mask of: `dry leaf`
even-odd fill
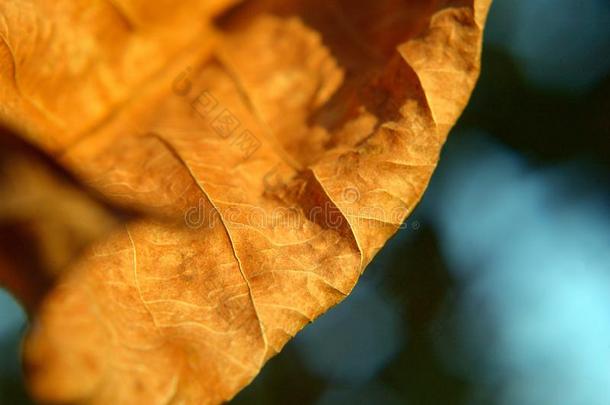
[[[150,217],[133,222],[92,248],[45,300],[24,347],[26,372],[32,393],[42,401],[101,404],[218,403],[232,398],[300,329],[348,295],[367,264],[412,211],[427,185],[448,132],[465,105],[478,75],[482,29],[490,0],[331,0],[178,2],[130,0],[92,1],[86,7],[67,0],[4,0],[0,6],[0,85],[0,118],[35,135],[30,138],[54,154],[86,182],[117,203],[150,213]]]
[[[0,284],[10,290],[30,312],[35,311],[39,301],[53,285],[54,281],[88,245],[106,235],[124,221],[134,217],[128,212],[112,206],[94,192],[79,184],[74,178],[47,155],[21,139],[8,129],[0,127],[0,211]]]

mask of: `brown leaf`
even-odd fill
[[[3,62],[0,117],[36,135],[31,137],[112,201],[151,213],[149,217],[131,223],[92,249],[48,296],[25,343],[26,372],[33,395],[43,401],[102,404],[113,403],[217,403],[230,399],[303,327],[349,294],[365,267],[417,204],[430,178],[447,133],[463,109],[478,76],[482,28],[490,0],[324,0],[264,0],[197,2],[94,1],[88,8],[67,0],[5,1],[0,5],[0,58]],[[228,6],[234,6],[218,20],[211,19]],[[154,218],[173,218],[172,223]]]
[[[135,216],[127,211],[111,205],[93,191],[82,186],[66,171],[47,155],[21,139],[8,129],[0,127],[0,215],[0,284],[8,288],[30,312],[34,311],[38,304],[55,280],[88,245],[106,235],[122,222]]]

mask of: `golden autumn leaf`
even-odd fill
[[[62,273],[86,246],[103,237],[122,222],[135,217],[128,212],[112,206],[94,192],[79,184],[73,177],[46,154],[19,138],[10,129],[0,127],[0,213],[0,285],[9,289],[31,313],[35,311],[39,301]]]
[[[231,399],[299,330],[348,295],[368,263],[396,231],[420,199],[436,165],[443,142],[467,102],[479,72],[481,37],[489,0],[309,0],[182,1],[92,0],[84,4],[66,0],[4,0],[0,5],[0,120],[15,126],[109,200],[149,215],[132,222],[88,250],[44,300],[23,347],[26,373],[33,397],[46,402],[102,404],[214,404]]]

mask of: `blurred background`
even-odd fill
[[[371,265],[351,297],[310,326],[267,365],[257,380],[234,400],[232,404],[571,404],[610,405],[610,0],[496,0],[489,19],[481,80],[468,108],[452,134],[430,188],[414,215]],[[0,290],[0,404],[29,404],[20,379],[19,342],[26,325],[24,313],[8,294]]]

